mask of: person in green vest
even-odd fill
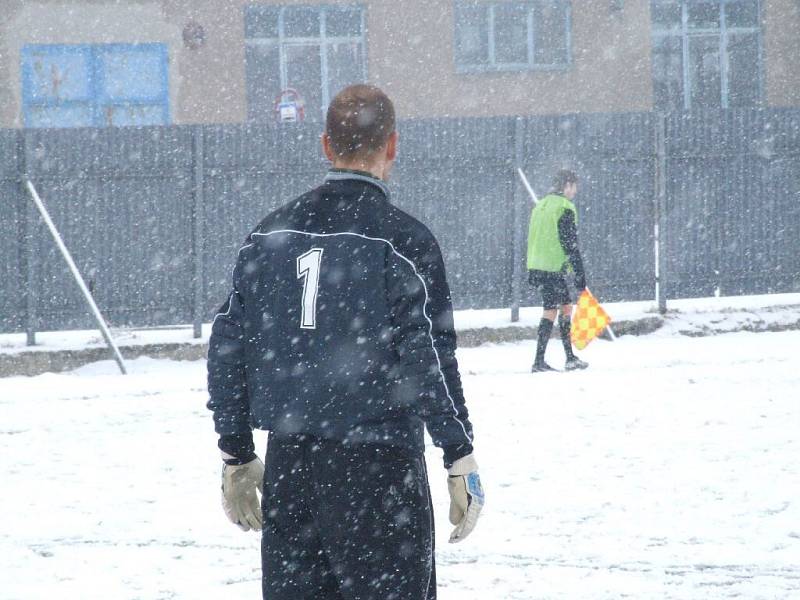
[[[566,357],[565,370],[585,369],[589,365],[574,354],[570,337],[572,303],[566,277],[568,273],[574,274],[575,285],[579,293],[587,286],[582,258],[578,246],[576,208],[572,201],[577,193],[578,177],[571,170],[559,170],[554,177],[552,190],[536,204],[532,211],[529,228],[527,262],[530,283],[540,290],[543,300],[543,315],[539,325],[536,355],[531,372],[555,371],[545,360],[545,352],[556,318],[560,308],[559,326],[560,334]]]

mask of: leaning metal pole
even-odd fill
[[[70,254],[40,197],[31,181],[26,179],[25,183],[28,193],[39,211],[59,249],[92,311],[104,338],[112,352],[122,374],[127,374],[123,357],[113,340],[103,317]]]
[[[534,205],[538,204],[538,198],[535,193],[530,184],[525,174],[522,169],[518,167],[517,170],[520,177],[534,204]]]

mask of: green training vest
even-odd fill
[[[532,211],[529,227],[527,262],[527,268],[550,272],[560,272],[567,262],[568,258],[560,242],[558,230],[558,222],[566,210],[570,210],[574,213],[577,226],[577,214],[574,204],[565,197],[557,194],[549,194],[539,201]]]

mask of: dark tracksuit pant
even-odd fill
[[[436,600],[434,556],[433,515],[424,457],[390,446],[366,444],[357,446],[305,436],[281,436],[270,434],[266,456],[263,506],[264,522],[262,544],[263,600]]]

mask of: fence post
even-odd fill
[[[28,178],[26,133],[24,129],[18,129],[16,139],[16,147],[19,181],[19,206],[22,238],[21,243],[22,268],[25,284],[22,291],[25,307],[25,320],[26,342],[28,346],[36,346],[37,312],[36,283],[36,258],[35,239],[37,216],[35,211],[28,202],[25,202],[26,192],[24,188],[25,182]]]
[[[192,237],[193,269],[192,285],[193,293],[193,338],[200,338],[202,334],[203,300],[203,256],[205,221],[204,216],[204,163],[203,128],[199,125],[192,128],[192,171],[193,177],[192,198],[193,202],[192,215],[193,233]]]
[[[656,112],[654,117],[656,122],[655,137],[656,179],[655,184],[654,215],[655,255],[655,293],[659,313],[663,315],[667,310],[667,299],[665,289],[665,262],[666,246],[664,242],[666,231],[664,225],[664,217],[666,206],[667,185],[666,116]]]
[[[513,181],[513,192],[512,199],[513,205],[512,216],[514,232],[512,238],[513,249],[512,254],[513,266],[511,291],[512,295],[511,312],[511,322],[518,322],[520,318],[520,306],[522,295],[522,281],[524,276],[523,263],[523,249],[524,239],[522,225],[524,221],[523,201],[524,191],[517,173],[517,168],[522,168],[524,163],[523,148],[524,123],[522,117],[516,117],[514,121],[514,163],[511,170]]]

